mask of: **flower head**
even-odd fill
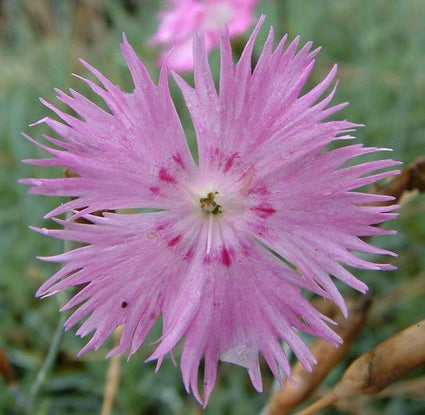
[[[203,31],[205,38],[205,47],[208,52],[219,44],[218,29],[227,26],[231,37],[243,34],[250,26],[254,18],[253,10],[259,0],[170,0],[170,7],[161,13],[161,21],[158,31],[151,39],[152,44],[162,45],[165,50],[161,53],[160,60],[161,65],[167,62],[167,66],[177,71],[189,71],[193,69],[192,39],[194,32]]]
[[[65,324],[67,329],[86,318],[76,333],[82,336],[95,332],[81,353],[98,348],[119,325],[124,326],[119,345],[108,354],[135,353],[158,318],[162,315],[163,333],[150,359],[161,361],[183,339],[181,369],[185,386],[201,401],[197,383],[199,363],[204,359],[204,403],[215,385],[218,360],[245,366],[255,388],[261,391],[262,383],[258,360],[261,353],[275,376],[281,380],[281,372],[290,376],[290,365],[280,342],[286,342],[307,369],[316,361],[299,334],[303,332],[337,343],[341,341],[328,325],[330,321],[302,296],[303,289],[334,301],[346,313],[345,303],[334,283],[335,278],[364,293],[368,288],[344,266],[374,270],[391,269],[392,265],[375,263],[354,253],[393,254],[363,241],[361,237],[391,233],[376,226],[394,217],[393,206],[378,206],[391,197],[353,191],[395,173],[393,160],[353,161],[358,156],[383,150],[354,144],[326,151],[327,145],[337,140],[349,140],[356,125],[348,121],[325,121],[346,104],[329,105],[336,88],[322,98],[337,73],[334,66],[324,80],[307,93],[301,94],[319,49],[311,50],[311,41],[298,50],[298,37],[286,46],[286,36],[275,49],[272,28],[253,71],[251,65],[253,46],[262,22],[261,18],[237,63],[233,62],[228,31],[221,34],[221,72],[218,93],[208,63],[204,39],[194,38],[194,88],[173,74],[185,98],[196,132],[200,163],[194,163],[168,89],[167,68],[162,68],[158,85],[154,84],[125,37],[121,48],[134,82],[134,93],[123,92],[89,64],[81,62],[103,85],[82,78],[106,103],[110,111],[103,110],[79,93],[58,91],[58,99],[69,106],[79,117],[68,115],[51,104],[42,102],[63,120],[41,119],[61,138],[45,137],[53,146],[43,145],[27,137],[54,157],[26,161],[33,164],[63,166],[73,171],[78,177],[22,180],[32,186],[31,193],[73,197],[49,213],[64,229],[38,229],[43,233],[61,239],[77,241],[85,246],[45,259],[65,265],[38,290],[38,296],[47,296],[70,287],[82,287],[61,310],[75,309]],[[150,207],[148,212],[92,214],[97,211]],[[56,216],[70,211],[74,215],[66,222]],[[90,223],[76,223],[76,217],[84,217]]]

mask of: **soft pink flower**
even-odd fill
[[[280,370],[290,377],[290,365],[280,342],[286,342],[307,370],[316,361],[301,337],[301,331],[337,343],[342,340],[327,326],[331,321],[312,306],[302,295],[303,289],[334,301],[346,315],[346,306],[334,282],[335,278],[364,293],[368,288],[344,267],[378,270],[392,269],[392,265],[375,263],[353,253],[394,254],[364,241],[360,237],[393,233],[375,226],[395,217],[394,207],[370,205],[393,198],[353,191],[398,172],[390,168],[398,163],[389,159],[361,162],[356,157],[385,150],[354,144],[326,151],[327,145],[335,141],[349,141],[356,125],[348,121],[324,121],[347,104],[329,105],[336,89],[320,99],[334,81],[336,66],[313,90],[301,95],[319,49],[312,50],[310,41],[297,52],[299,37],[284,48],[286,37],[274,49],[272,28],[255,68],[251,69],[252,50],[262,19],[248,42],[238,63],[234,65],[228,33],[221,38],[221,73],[218,93],[213,83],[203,38],[194,38],[194,89],[175,73],[174,77],[184,96],[196,130],[200,163],[194,163],[168,89],[167,69],[162,69],[157,87],[125,38],[121,48],[135,84],[134,93],[125,93],[83,60],[83,65],[100,80],[102,87],[90,80],[82,78],[108,105],[109,113],[71,89],[70,96],[58,90],[58,99],[74,110],[78,117],[70,115],[43,101],[63,122],[48,118],[41,119],[62,138],[45,137],[53,147],[29,139],[55,157],[26,161],[33,164],[67,167],[79,177],[50,179],[25,179],[32,193],[72,197],[45,217],[74,212],[71,220],[54,219],[65,229],[38,229],[42,233],[58,238],[80,242],[84,246],[44,260],[65,263],[39,290],[37,296],[47,296],[71,287],[82,287],[61,311],[75,309],[66,323],[66,330],[85,318],[77,334],[95,333],[81,353],[98,348],[119,325],[124,327],[119,345],[108,354],[135,353],[158,318],[162,317],[163,333],[150,359],[160,362],[184,338],[181,366],[184,383],[199,401],[206,403],[215,384],[218,360],[245,366],[256,390],[262,389],[258,356],[261,352],[274,375],[281,381]],[[128,214],[104,213],[102,217],[92,215],[93,211],[140,208],[157,209],[149,212]],[[198,369],[202,358],[205,362],[203,400],[197,390]],[[91,224],[70,221],[83,215]]]
[[[160,65],[166,64],[172,69],[178,71],[189,71],[193,69],[192,39],[194,32],[203,31],[205,38],[205,45],[207,53],[219,44],[218,29],[227,26],[231,37],[243,34],[253,22],[254,16],[253,12],[258,0],[170,0],[169,8],[160,13],[161,22],[158,31],[151,39],[151,43],[162,45],[164,49],[160,57]]]

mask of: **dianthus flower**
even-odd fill
[[[67,330],[85,317],[76,334],[95,334],[80,353],[98,348],[119,325],[123,327],[119,345],[108,354],[135,353],[158,318],[162,317],[163,332],[149,360],[161,361],[182,340],[181,368],[184,384],[200,402],[206,403],[215,384],[218,360],[245,366],[256,390],[263,389],[258,359],[261,353],[276,378],[290,375],[290,365],[280,342],[285,342],[308,370],[316,361],[301,337],[301,331],[337,344],[341,340],[327,324],[332,322],[312,306],[302,294],[303,289],[333,301],[346,313],[346,306],[333,281],[333,277],[364,293],[368,288],[344,266],[375,270],[391,269],[392,265],[374,263],[353,253],[393,254],[363,241],[361,237],[392,233],[374,226],[394,217],[393,206],[378,206],[392,197],[353,191],[397,172],[389,168],[398,163],[389,159],[361,162],[351,159],[381,150],[356,144],[325,151],[328,144],[338,140],[349,140],[356,125],[348,121],[324,121],[346,104],[328,106],[336,90],[319,99],[332,83],[337,70],[334,66],[324,80],[308,92],[301,94],[319,49],[311,50],[311,41],[297,52],[298,38],[285,47],[286,36],[274,49],[272,28],[253,71],[251,67],[252,51],[262,19],[250,38],[237,64],[233,62],[228,32],[222,33],[219,93],[215,87],[202,37],[194,37],[194,89],[176,74],[172,75],[182,91],[196,131],[199,161],[194,161],[168,89],[167,69],[163,67],[156,86],[124,36],[122,52],[135,84],[133,93],[125,93],[83,60],[83,65],[104,85],[82,78],[106,103],[110,111],[105,111],[72,89],[68,95],[58,90],[58,99],[70,107],[79,117],[66,114],[48,102],[42,102],[64,121],[41,119],[61,138],[45,137],[54,147],[34,142],[55,157],[26,161],[41,166],[64,166],[77,176],[52,179],[24,179],[34,193],[72,198],[46,215],[55,219],[65,229],[38,229],[44,234],[85,245],[45,260],[65,265],[39,289],[37,296],[47,296],[71,287],[81,287],[61,311],[75,309],[65,324]],[[204,397],[198,391],[198,367],[204,358]],[[104,213],[99,217],[94,211],[127,209],[127,213]],[[55,217],[66,212],[73,214],[67,221]],[[147,211],[128,213],[133,208],[151,208]],[[78,217],[87,219],[83,223],[73,220]]]
[[[203,31],[205,39],[205,47],[208,52],[219,44],[218,29],[227,26],[231,37],[243,34],[253,22],[254,16],[253,12],[258,0],[170,0],[170,7],[160,14],[161,21],[157,32],[151,39],[152,44],[162,45],[164,49],[160,56],[160,64],[167,63],[168,67],[177,71],[191,71],[193,67],[192,40],[194,32]]]

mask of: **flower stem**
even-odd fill
[[[61,312],[60,317],[55,330],[54,335],[47,354],[41,367],[37,374],[35,381],[30,390],[27,406],[26,413],[29,415],[36,413],[34,406],[39,393],[55,361],[59,351],[60,344],[64,331],[63,327],[65,320],[65,315]],[[65,299],[65,295],[60,293],[58,295],[58,301],[62,305]]]
[[[47,354],[42,365],[37,374],[34,384],[31,386],[26,408],[26,414],[31,415],[36,412],[34,406],[40,391],[50,371],[54,364],[59,351],[61,340],[64,332],[65,314],[61,312],[59,318],[54,334],[54,335]],[[59,306],[62,307],[67,301],[68,295],[61,291],[56,296]],[[64,240],[64,253],[72,249],[72,241]],[[68,218],[69,214],[65,217]]]

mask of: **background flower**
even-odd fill
[[[76,308],[66,323],[67,329],[87,316],[77,333],[83,336],[95,332],[81,353],[98,348],[119,325],[124,327],[119,345],[111,354],[135,353],[158,317],[162,317],[163,333],[151,358],[160,361],[184,338],[181,366],[185,388],[206,404],[215,382],[218,360],[246,366],[255,389],[263,390],[258,355],[263,355],[275,377],[290,376],[289,361],[279,342],[285,341],[306,368],[316,361],[299,335],[300,330],[338,344],[340,340],[325,323],[331,320],[313,308],[301,294],[304,289],[334,301],[346,315],[345,303],[331,276],[365,293],[367,287],[342,266],[379,270],[394,268],[388,264],[377,264],[352,253],[393,254],[362,241],[360,237],[392,233],[374,226],[394,217],[393,206],[374,206],[376,202],[390,201],[392,197],[353,192],[353,190],[398,173],[394,170],[377,171],[399,164],[393,160],[359,161],[348,167],[346,161],[383,150],[354,144],[324,152],[330,142],[353,139],[349,134],[357,125],[347,121],[324,121],[347,104],[329,106],[336,88],[320,100],[336,75],[335,65],[323,81],[306,93],[300,93],[312,69],[319,49],[312,50],[310,41],[297,52],[299,37],[285,47],[286,37],[274,48],[274,30],[270,31],[255,68],[251,69],[252,51],[263,17],[251,36],[237,64],[233,64],[229,33],[223,35],[221,47],[221,72],[219,93],[215,89],[203,38],[194,38],[194,89],[176,74],[196,131],[200,163],[195,165],[168,90],[167,69],[162,69],[158,86],[153,84],[143,64],[124,38],[122,50],[136,89],[127,95],[86,62],[82,63],[101,81],[103,89],[89,79],[81,78],[109,105],[108,113],[72,90],[69,96],[58,90],[58,98],[76,112],[79,118],[66,114],[45,101],[41,101],[66,123],[60,123],[48,117],[41,120],[61,136],[61,140],[45,137],[62,151],[36,143],[55,158],[26,160],[29,164],[65,166],[78,176],[55,179],[26,179],[21,182],[32,185],[31,192],[74,198],[48,214],[48,218],[72,210],[72,220],[82,215],[90,224],[59,221],[66,230],[39,230],[45,234],[86,244],[85,246],[46,260],[66,263],[37,293],[43,297],[73,286],[84,286],[62,309]],[[147,208],[158,210],[151,213],[88,215],[96,210]],[[201,399],[198,389],[198,373],[201,359],[205,359],[204,382],[205,397]]]
[[[177,71],[189,71],[193,69],[192,38],[193,34],[200,31],[204,33],[207,52],[218,45],[218,29],[227,26],[231,37],[243,34],[253,22],[254,16],[254,9],[258,1],[254,0],[170,0],[168,7],[160,15],[160,25],[157,32],[151,39],[151,43],[161,45],[164,49],[161,54],[160,64],[167,62],[167,66]]]

